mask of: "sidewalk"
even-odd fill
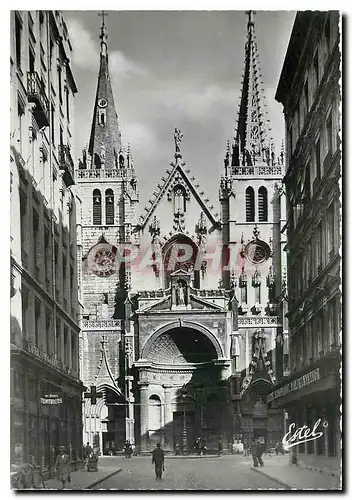
[[[339,478],[323,472],[302,468],[296,465],[289,465],[289,455],[275,457],[270,457],[264,454],[263,458],[264,462],[264,467],[252,467],[250,468],[256,472],[272,479],[279,483],[283,489],[304,490],[314,489],[315,490],[341,490],[340,480]]]
[[[75,472],[71,473],[71,483],[66,483],[65,490],[80,490],[91,489],[96,486],[100,483],[109,478],[119,473],[122,469],[113,465],[109,466],[104,464],[99,467],[98,463],[99,470],[96,472],[88,472],[86,468]],[[56,478],[45,481],[45,489],[49,490],[62,490],[62,484],[60,480]],[[40,489],[44,489],[43,484]]]

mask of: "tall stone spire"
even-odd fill
[[[92,125],[88,150],[91,160],[91,168],[95,169],[99,168],[103,169],[126,168],[126,163],[122,150],[121,137],[118,116],[116,112],[109,72],[108,63],[108,47],[107,42],[108,36],[105,21],[105,17],[107,14],[103,11],[101,15],[102,19],[100,34],[100,65],[96,95],[93,113]]]
[[[260,79],[261,75],[260,70],[257,44],[255,35],[254,11],[247,11],[248,18],[247,29],[247,41],[245,47],[245,63],[239,109],[238,122],[233,145],[232,163],[232,167],[244,165],[249,166],[257,164],[272,164],[265,123],[265,115],[263,99],[260,87]]]

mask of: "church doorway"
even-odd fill
[[[173,432],[174,446],[179,445],[182,451],[191,451],[193,448],[193,444],[197,436],[195,436],[195,411],[177,411],[173,413]]]
[[[103,432],[102,438],[103,444],[103,455],[115,455],[117,451],[116,445],[115,442],[115,433],[113,432]]]

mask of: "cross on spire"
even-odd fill
[[[248,31],[251,31],[254,26],[254,19],[253,17],[256,13],[256,11],[249,10],[245,12],[248,16],[248,23],[247,25]]]
[[[107,17],[108,15],[103,9],[102,12],[97,15],[100,17],[102,17],[102,26],[105,26],[105,16]]]
[[[102,12],[97,15],[102,18],[101,32],[100,36],[101,42],[101,55],[106,56],[107,56],[107,39],[108,37],[105,23],[105,19],[108,15],[103,9]]]

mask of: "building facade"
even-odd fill
[[[266,398],[278,376],[287,368],[287,329],[282,319],[284,308],[281,277],[284,266],[283,247],[285,243],[281,213],[285,212],[281,183],[283,175],[283,151],[277,156],[264,128],[263,109],[259,88],[259,66],[252,15],[250,14],[247,31],[244,80],[237,133],[232,145],[228,145],[220,188],[220,204],[218,212],[203,192],[183,157],[181,130],[174,129],[175,150],[169,154],[171,161],[142,214],[138,216],[138,183],[130,149],[123,146],[109,75],[106,26],[104,20],[101,29],[100,68],[89,145],[82,158],[77,173],[82,214],[78,237],[82,264],[80,283],[83,300],[82,351],[83,381],[90,388],[84,399],[84,439],[100,447],[104,454],[120,450],[127,439],[145,453],[160,441],[165,450],[172,451],[178,445],[184,450],[191,450],[197,437],[206,441],[208,449],[215,449],[220,438],[226,448],[235,440],[250,439],[257,436],[268,442],[277,439],[283,428],[283,410],[267,409]]]
[[[288,334],[282,277],[286,273],[285,238],[285,198],[282,192],[282,180],[284,173],[284,152],[283,145],[279,154],[275,154],[275,147],[270,136],[264,98],[260,82],[261,71],[253,15],[250,11],[247,27],[247,40],[245,48],[245,63],[239,107],[236,133],[231,145],[228,143],[220,189],[220,200],[222,216],[222,239],[225,259],[230,259],[223,262],[223,281],[226,288],[233,290],[238,303],[237,331],[233,337],[231,356],[233,360],[231,382],[231,392],[235,433],[238,439],[248,442],[254,437],[260,437],[268,444],[281,438],[283,429],[283,412],[267,407],[266,398],[276,380],[288,370]]]
[[[77,200],[73,190],[74,178],[74,142],[73,103],[77,90],[70,64],[72,49],[67,29],[61,13],[57,11],[11,11],[11,51],[10,55],[11,119],[10,154],[11,179],[11,460],[35,463],[44,467],[52,465],[59,445],[64,445],[73,458],[81,456],[82,444],[81,397],[83,386],[79,379],[79,341],[77,277],[76,220]]]
[[[333,470],[339,470],[341,457],[340,406],[341,402],[340,391],[341,297],[340,286],[341,260],[339,249],[341,244],[340,195],[341,157],[339,133],[340,127],[340,51],[339,12],[302,12],[297,14],[277,90],[276,99],[283,104],[286,124],[287,168],[284,180],[287,198],[287,222],[288,288],[287,292],[290,346],[290,375],[281,380],[269,397],[272,406],[286,408],[290,423],[300,426],[305,424],[311,427],[319,420],[318,430],[323,433],[322,438],[298,445],[297,459],[308,464],[328,466]]]

